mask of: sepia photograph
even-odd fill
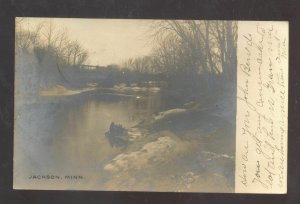
[[[0,3],[0,52],[3,56],[0,61],[0,203],[23,204],[41,203],[45,204],[60,203],[104,203],[111,204],[158,203],[171,204],[209,203],[278,204],[299,203],[298,183],[299,171],[299,127],[297,123],[299,114],[299,59],[300,5],[294,0],[252,0],[246,1],[200,0],[194,1],[170,0],[163,1],[127,0],[78,0],[74,1],[38,0],[22,1],[14,0]]]
[[[237,77],[237,41],[238,23],[234,21],[182,20],[80,19],[62,18],[31,18],[17,17],[15,21],[15,77],[14,176],[13,184],[16,189],[131,191],[186,192],[235,192],[236,113]]]

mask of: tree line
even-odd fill
[[[134,59],[129,59],[121,66],[126,67],[130,67],[140,72],[153,73],[164,73],[169,79],[169,84],[174,86],[178,85],[190,88],[199,86],[203,89],[212,90],[218,83],[224,86],[230,86],[235,83],[236,75],[236,67],[237,61],[236,57],[237,27],[237,22],[231,21],[206,21],[184,20],[162,20],[158,21],[153,21],[149,28],[150,37],[155,45],[154,49],[151,55]]]
[[[88,64],[88,52],[78,41],[69,39],[68,31],[64,28],[59,28],[51,21],[45,21],[40,23],[33,27],[26,26],[24,18],[17,18],[16,23],[16,53],[22,52],[26,52],[35,56],[39,64],[38,75],[47,80],[41,80],[45,87],[51,86],[51,84],[69,82],[65,84],[70,84],[83,86],[88,83],[91,82],[106,86],[112,86],[118,83],[136,83],[147,80],[166,80],[169,89],[180,90],[186,93],[193,92],[197,90],[208,93],[216,90],[221,91],[228,88],[235,89],[237,60],[236,58],[237,26],[237,22],[233,21],[165,20],[155,20],[149,23],[148,33],[150,41],[154,46],[152,52],[148,56],[131,58],[118,65],[110,65],[93,70],[81,69],[80,66],[84,64]],[[76,79],[74,83],[69,83],[71,78]]]
[[[88,62],[88,52],[77,40],[73,40],[69,37],[67,28],[58,28],[51,20],[47,20],[40,23],[33,27],[26,23],[26,18],[16,18],[16,28],[15,43],[16,52],[19,52],[21,50],[34,53],[41,62],[46,55],[52,55],[60,65],[79,65]]]

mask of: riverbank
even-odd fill
[[[108,172],[112,175],[110,179],[106,184],[107,190],[132,190],[137,191],[145,189],[150,191],[158,188],[164,191],[184,191],[197,192],[201,191],[206,192],[214,191],[223,192],[234,192],[234,161],[235,137],[232,124],[217,116],[212,115],[198,104],[194,104],[194,106],[184,109],[173,109],[161,112],[153,117],[151,121],[145,121],[134,127],[138,130],[146,129],[148,134],[140,134],[140,137],[130,143],[126,150],[115,157],[104,166],[104,170]]]

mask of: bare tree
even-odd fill
[[[212,21],[174,20],[168,20],[166,21],[162,21],[154,22],[151,28],[153,29],[152,36],[155,41],[158,45],[155,51],[156,60],[156,64],[160,67],[170,72],[181,70],[186,74],[191,75],[206,75],[205,80],[207,80],[207,86],[209,86],[217,75],[219,80],[220,79],[228,80],[233,79],[236,67],[236,46],[237,26],[236,22],[228,21]]]
[[[45,24],[41,23],[37,24],[34,28],[32,28],[27,24],[28,25],[24,25],[25,23],[25,19],[23,18],[17,18],[16,21],[16,31],[15,38],[16,46],[15,44],[16,49],[21,49],[31,51],[35,48],[34,47],[40,46],[41,43],[40,36],[41,31],[44,25]]]

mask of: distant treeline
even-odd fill
[[[76,41],[71,41],[65,29],[57,29],[51,21],[42,23],[32,28],[24,26],[23,19],[18,18],[16,24],[16,66],[21,74],[16,76],[16,81],[22,84],[23,88],[38,87],[37,89],[46,89],[56,84],[60,84],[72,87],[81,87],[91,83],[96,83],[100,86],[105,87],[111,87],[120,83],[130,84],[146,81],[166,81],[168,90],[176,90],[192,94],[199,93],[203,94],[208,93],[226,93],[227,89],[231,93],[235,93],[236,85],[236,79],[237,59],[236,53],[237,33],[237,23],[233,21],[205,21],[183,20],[164,20],[154,21],[149,24],[149,38],[155,46],[150,55],[142,57],[132,58],[119,65],[110,65],[103,67],[89,67],[84,65],[89,64],[88,59],[88,51]],[[28,82],[28,78],[24,79],[29,76],[37,80],[34,82]]]

